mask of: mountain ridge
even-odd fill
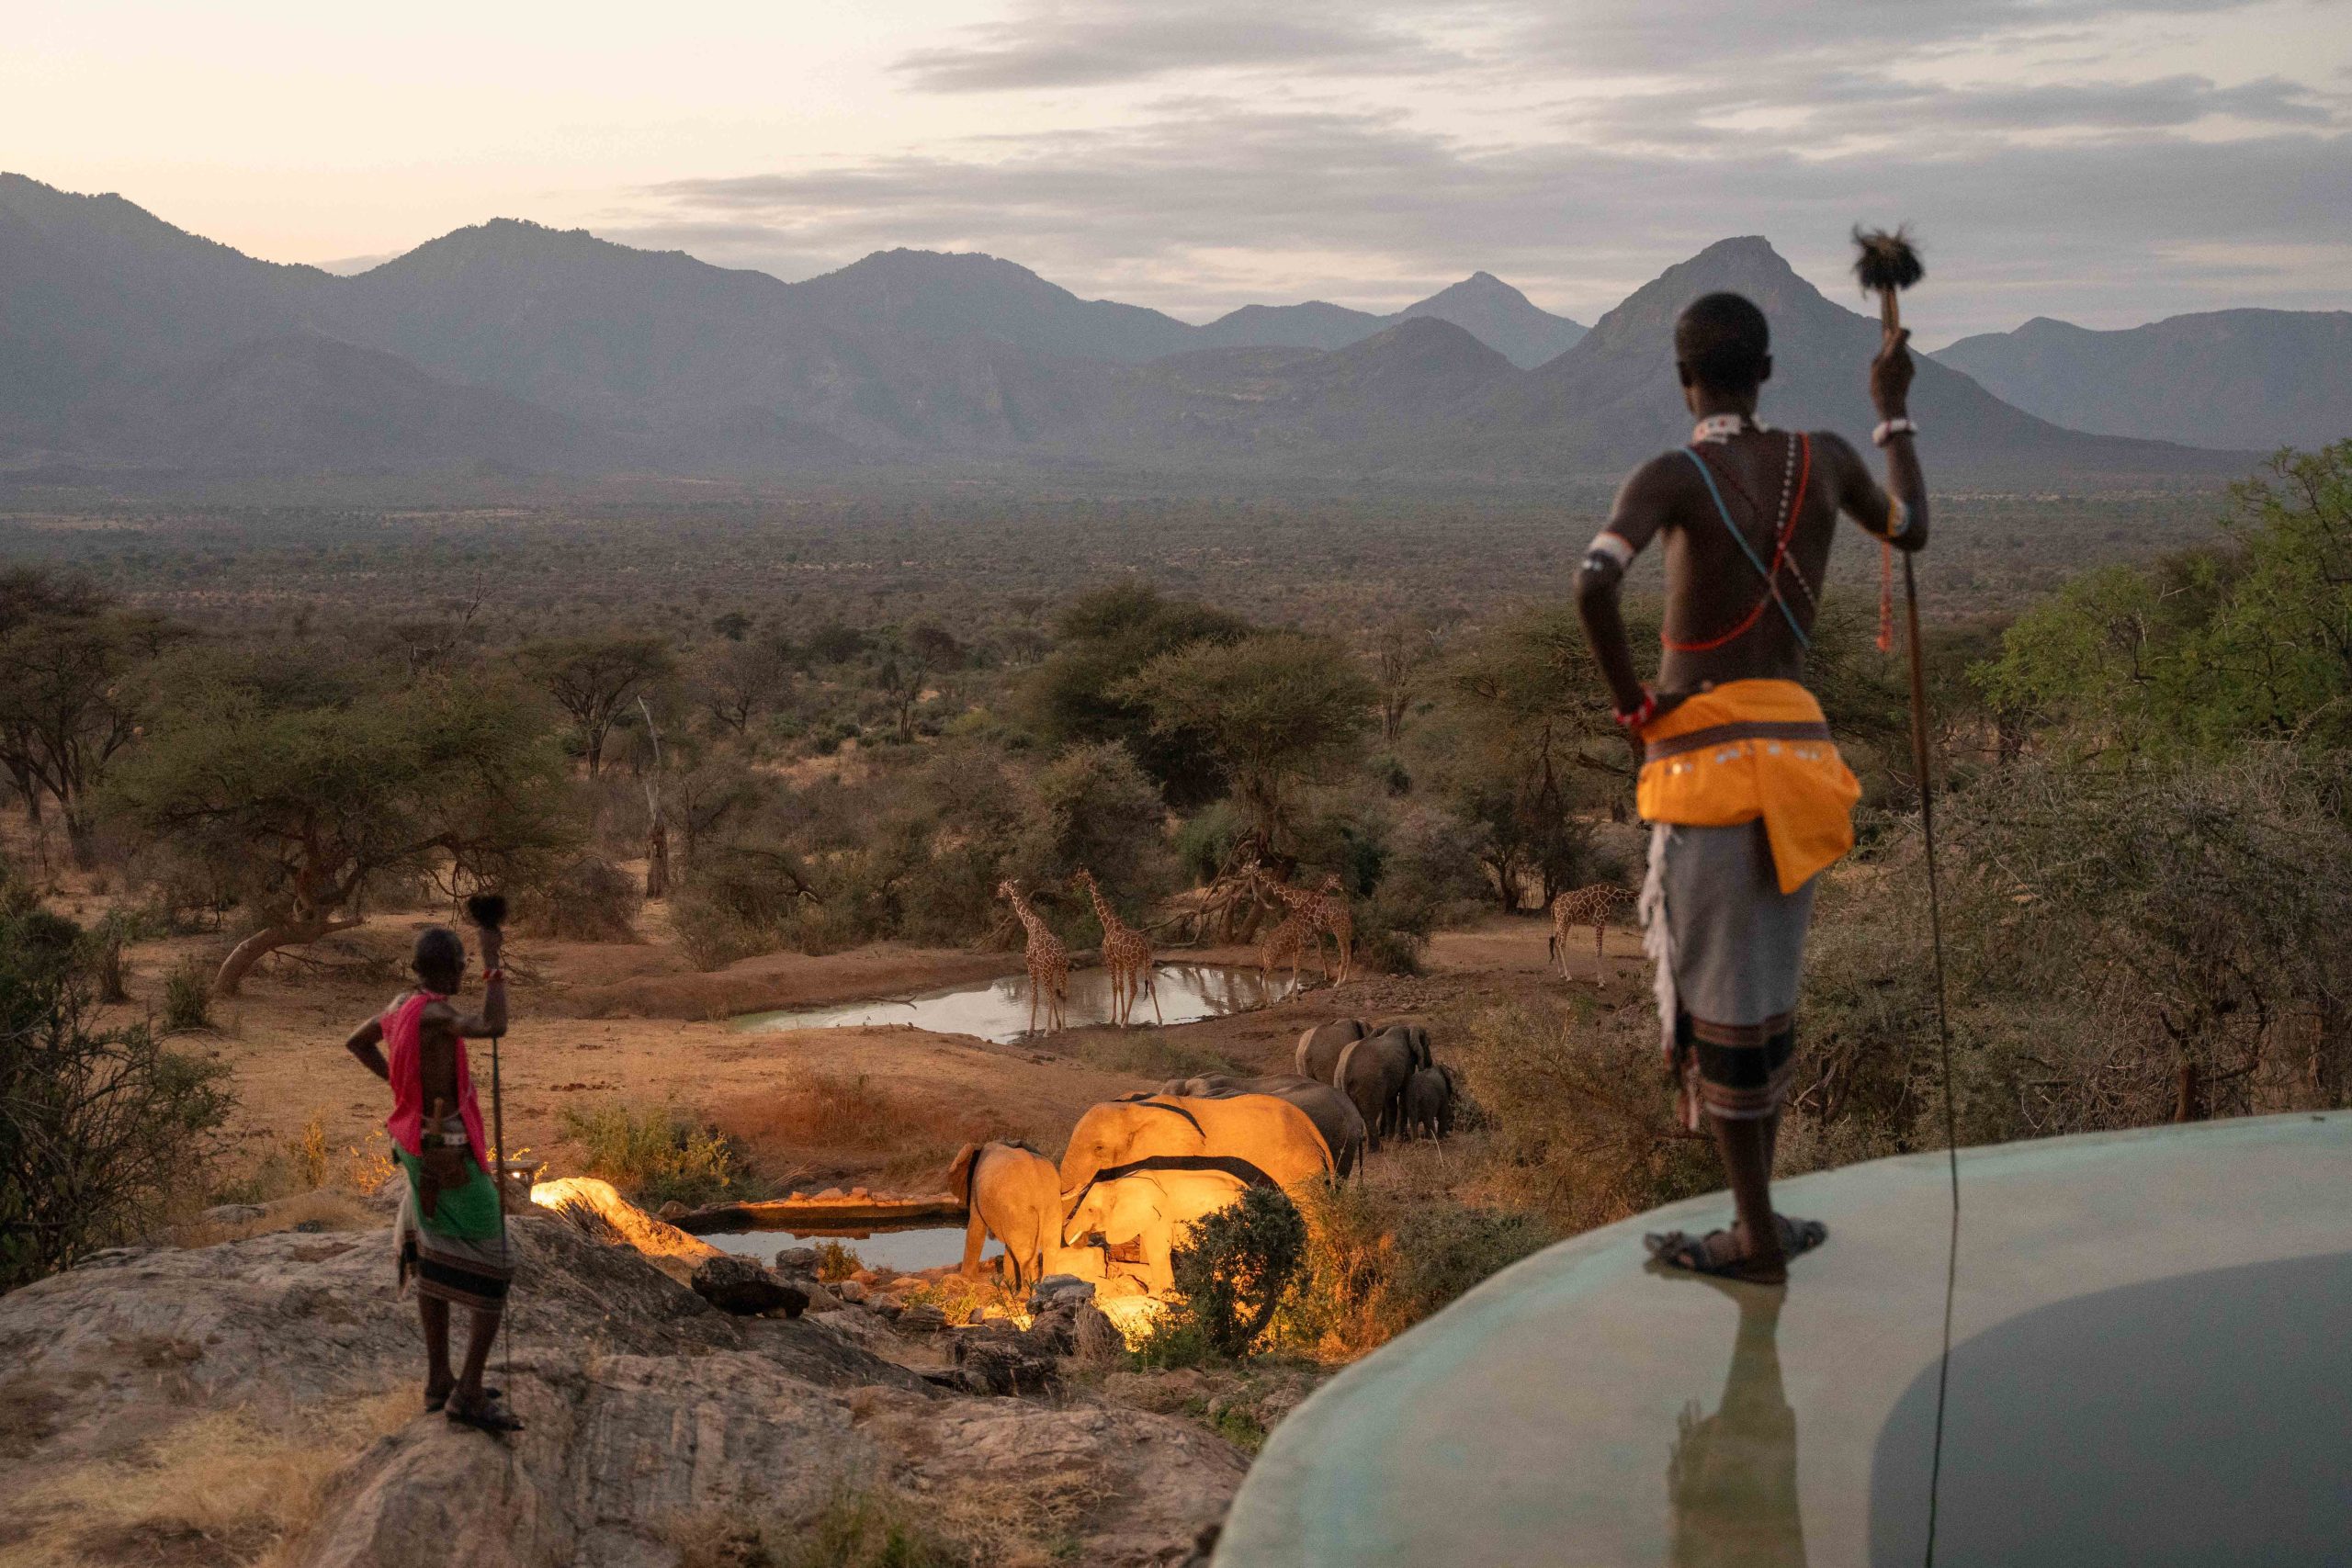
[[[2090,329],[2048,317],[2034,317],[2009,333],[1977,334],[1956,341],[1932,357],[1962,371],[2016,406],[2076,428],[2105,434],[2243,446],[2318,446],[2352,437],[2352,311],[2296,311],[2240,308],[2180,314],[2128,329]]]
[[[1723,241],[1672,266],[1584,332],[1484,271],[1386,318],[1331,306],[1261,308],[1252,320],[1348,334],[1337,346],[1216,346],[1216,333],[1137,306],[1082,299],[1015,263],[976,254],[888,250],[801,284],[509,218],[463,227],[352,277],[259,261],[176,229],[119,197],[75,197],[12,175],[0,185],[0,461],[23,468],[115,461],[387,467],[495,462],[607,472],[638,466],[775,470],[879,463],[933,465],[1016,459],[1345,476],[1406,474],[1517,482],[1611,468],[1654,450],[1684,424],[1667,346],[1673,314],[1696,293],[1724,286],[1748,291],[1774,321],[1780,373],[1766,391],[1767,417],[1859,434],[1869,426],[1860,388],[1876,325],[1821,295],[1758,235]],[[1918,401],[1940,460],[2097,472],[2208,472],[2239,457],[2068,432],[2002,403],[1955,368],[1922,360]],[[1573,328],[1573,343],[1528,369],[1490,340],[1505,335],[1526,359]],[[171,392],[218,407],[175,409]]]

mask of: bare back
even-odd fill
[[[1883,536],[1894,513],[1892,502],[1849,444],[1834,434],[1753,430],[1659,456],[1634,471],[1619,492],[1608,528],[1635,551],[1661,537],[1666,557],[1665,643],[1657,683],[1662,694],[1689,694],[1707,685],[1750,678],[1801,679],[1840,512],[1854,517],[1868,532]],[[1783,518],[1795,512],[1783,541]]]

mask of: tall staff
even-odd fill
[[[1911,704],[1912,750],[1918,788],[1930,918],[1935,994],[1943,1090],[1951,1201],[1946,1290],[1931,1462],[1925,1563],[1933,1568],[1955,1291],[1960,1212],[1951,1057],[1933,813],[1928,700],[1916,574],[1912,555],[1905,552],[1903,564]],[[1905,230],[1865,231],[1857,227],[1853,236],[1860,252],[1854,271],[1864,290],[1878,295],[1883,333],[1891,339],[1903,335],[1898,295],[1924,278],[1924,265]],[[1891,592],[1883,588],[1881,649],[1890,642]]]

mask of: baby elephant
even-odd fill
[[[1451,1069],[1441,1066],[1418,1067],[1408,1081],[1403,1095],[1403,1125],[1407,1137],[1429,1136],[1435,1140],[1450,1134],[1453,1122],[1455,1093]]]
[[[994,1235],[1005,1244],[1005,1264],[1015,1290],[1034,1283],[1045,1274],[1048,1249],[1058,1251],[1062,1209],[1058,1171],[1053,1163],[1023,1144],[994,1142],[982,1145],[965,1145],[948,1168],[948,1190],[968,1207],[967,1243],[961,1273],[977,1274],[987,1235]]]

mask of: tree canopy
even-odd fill
[[[1286,631],[1266,631],[1233,641],[1202,641],[1153,659],[1114,694],[1145,711],[1154,736],[1192,738],[1216,759],[1262,850],[1272,847],[1288,836],[1293,796],[1300,784],[1327,776],[1356,755],[1372,723],[1375,692],[1346,650],[1329,638]]]
[[[1051,746],[1115,741],[1124,745],[1175,807],[1190,807],[1215,798],[1221,783],[1216,756],[1197,731],[1162,727],[1153,710],[1126,686],[1152,660],[1200,644],[1230,644],[1250,634],[1249,622],[1206,604],[1167,597],[1139,580],[1091,591],[1076,598],[1056,622],[1057,646],[1031,674],[1023,692],[1031,727]]]
[[[567,842],[565,767],[536,704],[511,684],[471,676],[441,676],[322,705],[277,706],[247,688],[217,685],[177,703],[116,775],[111,799],[129,820],[195,860],[254,907],[263,923],[221,964],[215,988],[228,994],[264,953],[359,923],[369,885],[396,877],[457,886],[458,882],[511,878],[543,863]]]

